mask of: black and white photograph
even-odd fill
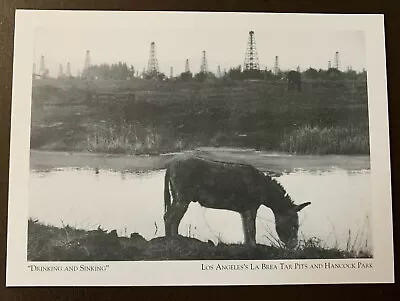
[[[199,262],[201,271],[255,269],[255,261],[265,261],[264,269],[282,269],[284,260],[295,260],[294,266],[288,264],[287,270],[303,263],[308,270],[314,266],[301,260],[322,260],[325,269],[338,259],[355,260],[358,269],[372,267],[379,241],[373,224],[385,213],[390,224],[391,211],[375,212],[377,201],[390,208],[390,183],[385,182],[381,201],[373,193],[375,181],[371,174],[372,155],[370,94],[374,63],[368,55],[368,34],[364,28],[337,26],[301,26],[286,15],[280,22],[277,14],[136,12],[114,13],[115,24],[106,22],[107,12],[99,12],[84,24],[84,12],[75,12],[77,19],[62,26],[57,14],[47,13],[55,26],[43,25],[31,29],[30,48],[24,49],[29,63],[29,99],[24,100],[30,109],[28,122],[26,188],[19,185],[17,189],[26,189],[26,215],[20,214],[26,224],[24,253],[31,272],[43,269],[42,262],[81,262],[88,264],[99,262]],[[386,109],[386,96],[382,95],[380,106]],[[380,144],[384,156],[388,156],[387,146]],[[382,138],[387,139],[387,128],[383,127]]]

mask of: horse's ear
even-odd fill
[[[297,212],[301,210],[307,206],[311,204],[311,202],[306,202],[304,203],[303,203],[299,205],[298,205],[293,209]]]

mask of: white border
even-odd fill
[[[371,169],[373,202],[372,207],[372,222],[374,245],[374,258],[365,260],[309,260],[295,261],[300,263],[337,262],[371,262],[374,268],[366,269],[293,270],[223,271],[201,271],[201,264],[213,263],[217,261],[114,262],[84,262],[85,265],[110,265],[105,272],[29,272],[26,258],[29,160],[31,78],[34,29],[40,27],[64,27],[68,24],[84,24],[88,27],[104,24],[108,27],[124,28],[129,26],[129,21],[135,13],[153,14],[158,12],[43,11],[16,10],[13,88],[10,156],[7,268],[6,286],[102,286],[163,285],[247,285],[292,284],[349,283],[394,283],[391,193],[386,75],[384,28],[383,15],[265,14],[252,14],[251,17],[265,17],[265,26],[298,29],[331,29],[364,30],[366,39],[366,47],[371,148]],[[275,263],[292,261],[246,261],[221,261],[218,263]],[[40,265],[63,266],[81,265],[81,263],[44,263]],[[248,18],[250,14],[240,14]],[[210,13],[219,14],[223,17],[225,13]]]

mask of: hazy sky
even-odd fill
[[[168,75],[172,65],[175,75],[184,71],[186,57],[189,59],[191,72],[199,72],[202,52],[206,51],[210,71],[216,72],[218,64],[223,69],[239,65],[243,66],[249,30],[254,30],[260,68],[273,68],[275,56],[278,55],[281,69],[293,69],[299,65],[302,70],[309,67],[320,68],[327,68],[329,59],[334,62],[335,51],[339,51],[340,67],[345,70],[350,64],[355,71],[366,67],[366,59],[364,33],[360,31],[338,30],[319,30],[317,25],[315,29],[297,30],[295,24],[290,28],[272,28],[265,25],[262,17],[238,17],[234,14],[222,17],[216,15],[186,14],[179,15],[157,14],[151,15],[147,14],[142,16],[135,15],[124,28],[107,26],[107,22],[100,27],[78,26],[72,22],[61,27],[36,28],[35,35],[34,58],[37,70],[39,69],[40,56],[44,54],[46,66],[53,76],[58,74],[59,63],[63,64],[64,72],[68,61],[71,65],[71,70],[74,75],[78,69],[82,70],[84,62],[86,50],[90,50],[92,64],[123,62],[134,65],[135,69],[141,71],[147,66],[151,41],[156,42],[156,54],[161,71]]]

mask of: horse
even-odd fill
[[[292,89],[296,89],[299,91],[301,91],[301,73],[297,71],[292,70],[290,71],[289,71],[287,75],[288,85],[288,91],[291,91]]]
[[[298,231],[299,225],[298,212],[312,203],[309,202],[298,205],[295,204],[285,190],[277,181],[266,175],[251,165],[218,161],[194,156],[175,159],[169,163],[165,172],[164,193],[164,213],[165,233],[166,237],[178,236],[178,227],[191,202],[198,202],[202,207],[228,210],[240,213],[244,234],[244,244],[252,247],[256,246],[256,217],[259,207],[263,205],[271,209],[275,218],[275,227],[279,238],[285,247],[294,248],[298,242]]]

